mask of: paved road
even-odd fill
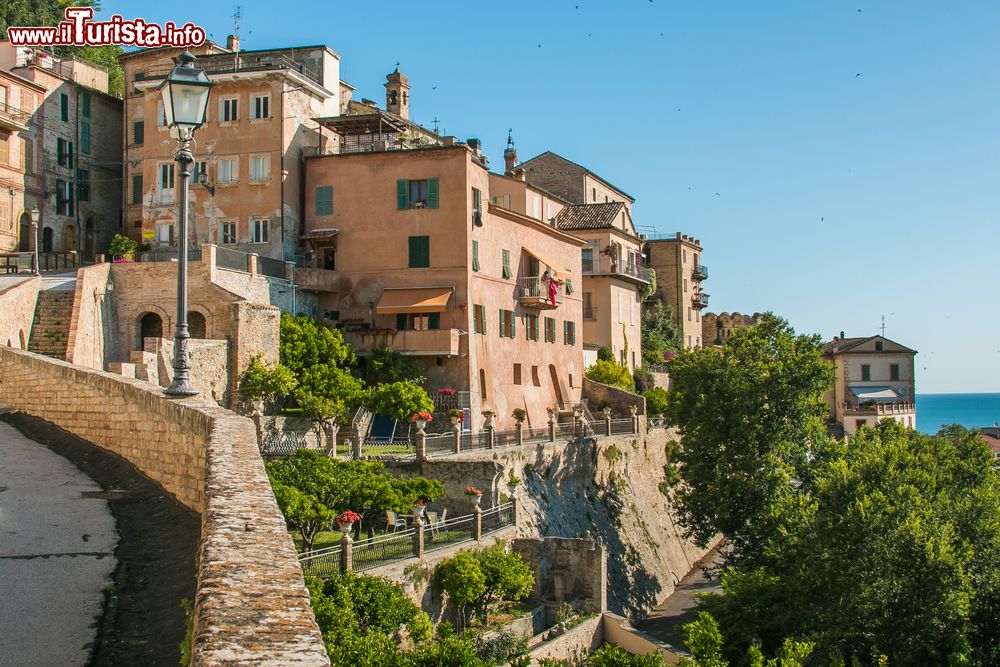
[[[65,459],[6,424],[0,422],[0,664],[20,666],[86,665],[97,630],[105,589],[111,582],[116,563],[113,555],[117,539],[114,519],[105,500],[84,497],[83,492],[99,492],[102,488]]]
[[[705,575],[705,568],[716,568],[722,562],[717,550],[713,550],[696,563],[690,573],[682,579],[670,596],[642,622],[636,624],[636,628],[677,648],[684,648],[684,638],[680,628],[685,624],[695,620],[695,609],[697,605],[696,595],[700,593],[717,593],[721,591],[718,581]]]

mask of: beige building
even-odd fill
[[[270,260],[293,259],[299,248],[303,222],[302,207],[303,155],[318,150],[323,139],[314,118],[340,113],[342,97],[352,89],[339,78],[339,56],[323,45],[264,50],[240,50],[239,41],[231,36],[224,47],[211,42],[192,50],[214,83],[205,124],[195,133],[195,180],[190,189],[191,247],[207,243],[257,254],[265,259],[261,271],[276,274],[284,269]],[[176,145],[166,126],[159,87],[172,68],[179,49],[168,48],[131,52],[120,57],[125,73],[125,222],[130,236],[159,250],[176,251],[177,204],[174,196],[179,177],[173,157]]]
[[[859,338],[845,338],[842,331],[840,336],[825,345],[823,355],[835,365],[835,384],[827,397],[830,407],[830,422],[843,429],[844,434],[849,435],[864,425],[873,426],[883,419],[890,418],[909,428],[916,428],[914,350],[878,335]]]
[[[583,311],[584,367],[596,362],[598,348],[610,346],[616,360],[633,371],[642,364],[641,341],[641,292],[650,285],[650,276],[642,251],[642,244],[632,219],[633,198],[588,169],[552,152],[546,152],[518,165],[513,143],[510,139],[504,156],[508,174],[567,202],[568,206],[546,209],[544,216],[560,229],[584,241],[585,245],[581,250]],[[534,212],[540,213],[539,204],[534,203]]]
[[[12,72],[0,70],[0,252],[34,250],[34,240],[28,212],[33,206],[43,207],[44,181],[34,146],[42,131],[41,114],[36,113],[37,107],[46,94],[45,88]]]
[[[20,184],[9,187],[21,193],[12,198],[21,202],[17,212],[7,213],[18,216],[18,250],[33,248],[30,236],[30,222],[24,213],[36,205],[41,213],[39,236],[40,252],[78,252],[86,261],[105,251],[113,235],[121,229],[121,140],[122,100],[108,94],[108,74],[105,67],[75,58],[58,58],[38,49],[14,46],[5,41],[0,43],[0,68],[21,79],[31,81],[36,88],[23,87],[9,93],[8,104],[16,96],[19,113],[30,116],[25,128],[18,128],[17,141],[7,140],[7,161],[20,172]]]
[[[512,425],[511,411],[526,408],[529,424],[538,427],[547,422],[546,406],[569,409],[580,401],[582,381],[582,297],[579,291],[582,242],[522,209],[539,197],[542,209],[561,207],[564,203],[518,181],[489,173],[477,143],[416,146],[393,140],[364,152],[339,151],[306,159],[306,239],[326,239],[314,258],[330,269],[314,268],[311,288],[320,293],[321,310],[363,355],[384,344],[417,360],[426,375],[428,391],[455,390],[460,405],[471,408],[473,428],[482,426],[481,409],[495,411],[501,427]],[[347,134],[398,118],[380,111],[375,118],[328,120],[326,126],[340,128],[339,146],[351,146],[364,139]],[[451,144],[453,139],[439,137],[440,144]],[[502,194],[505,205],[492,203]]]
[[[647,240],[648,267],[654,269],[656,276],[656,289],[650,299],[660,301],[672,307],[676,323],[682,331],[684,343],[688,349],[704,346],[701,311],[707,307],[709,295],[702,289],[702,282],[708,278],[708,269],[702,262],[702,248],[699,240],[678,232],[673,236]]]

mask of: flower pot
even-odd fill
[[[482,497],[482,494],[471,495],[470,497],[472,501],[474,507],[478,507],[480,505]]]
[[[415,422],[417,426],[418,431],[423,431],[427,423],[427,420],[420,419],[416,419]]]
[[[455,427],[457,427],[462,421],[462,419],[458,417],[452,417],[450,418],[451,424]]]
[[[264,400],[252,400],[252,404],[254,411],[258,413],[262,413],[264,408]]]
[[[353,527],[353,522],[347,522],[340,524],[340,529],[344,536],[348,536],[351,532]]]
[[[419,518],[423,518],[425,510],[425,506],[421,505],[415,505],[412,509],[412,515]]]

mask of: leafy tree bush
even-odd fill
[[[628,368],[613,361],[599,360],[592,366],[585,371],[586,377],[593,381],[617,387],[627,391],[634,391],[635,387],[634,381]]]
[[[478,636],[474,642],[474,649],[477,655],[485,662],[490,665],[504,665],[521,656],[525,655],[528,649],[527,640],[507,630],[501,630],[488,640]]]
[[[434,404],[426,392],[416,381],[406,380],[378,385],[368,390],[364,401],[367,408],[372,411],[381,414],[388,415],[400,421],[408,421],[412,415],[423,411],[430,412],[434,411]]]
[[[641,320],[643,365],[654,365],[664,363],[666,352],[680,352],[684,347],[682,330],[675,322],[674,314],[672,306],[665,304],[659,300],[647,305],[643,312]]]
[[[417,364],[407,357],[387,346],[380,346],[373,349],[371,354],[366,360],[366,379],[369,384],[375,385],[405,381],[412,381],[420,385],[424,379]]]
[[[688,350],[671,359],[671,383],[666,415],[684,433],[677,458],[684,482],[677,489],[676,500],[681,522],[702,546],[720,531],[728,536],[727,550],[732,563],[760,561],[767,538],[777,530],[774,508],[785,498],[796,494],[796,480],[806,480],[809,451],[820,452],[827,441],[825,422],[828,406],[823,397],[832,384],[833,366],[821,358],[821,342],[817,336],[796,335],[786,321],[766,313],[758,326],[735,331],[721,352],[707,348]]]
[[[128,255],[133,254],[138,251],[139,245],[137,242],[126,236],[121,234],[115,234],[109,245],[108,253],[111,255]]]
[[[272,367],[269,367],[263,363],[258,355],[252,359],[240,379],[239,390],[242,397],[248,400],[262,400],[272,404],[278,399],[286,396],[294,390],[298,383],[290,370],[279,364]]]
[[[634,389],[632,390],[636,393],[642,394],[654,386],[654,380],[651,372],[644,368],[640,367],[635,369],[633,373]]]
[[[604,361],[615,362],[614,352],[611,346],[603,345],[598,348],[597,354],[597,359],[600,361]]]
[[[280,354],[280,363],[291,370],[299,378],[305,370],[317,366],[333,366],[344,368],[351,366],[355,361],[354,351],[345,341],[341,331],[320,324],[306,315],[294,316],[283,313],[281,317],[279,350]]]
[[[276,499],[289,526],[298,531],[305,551],[312,551],[316,534],[328,529],[337,514],[334,510],[320,502],[316,496],[303,492],[294,487],[281,484],[273,484],[273,491]]]
[[[466,610],[469,605],[478,612],[481,621],[486,622],[490,613],[495,611],[502,603],[518,601],[528,596],[534,585],[534,577],[530,568],[517,553],[508,550],[505,544],[498,544],[492,547],[477,551],[462,551],[438,565],[437,574],[441,585],[456,608],[460,622],[463,626],[467,620]]]
[[[668,392],[660,387],[652,387],[643,394],[646,400],[646,411],[648,415],[664,415],[667,411]]]
[[[641,655],[631,655],[617,645],[611,644],[606,644],[589,656],[584,663],[584,667],[663,667],[665,663],[659,654]]]

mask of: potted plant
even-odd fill
[[[336,521],[345,537],[351,532],[354,523],[360,519],[359,515],[355,512],[351,510],[347,510],[336,517],[335,521]]]
[[[468,485],[464,490],[464,494],[469,497],[472,501],[474,506],[477,508],[480,504],[482,496],[482,491],[472,485]]]
[[[493,419],[495,414],[492,410],[487,408],[482,411],[481,413],[485,420],[484,427],[488,428],[492,426]]]
[[[411,422],[416,424],[418,431],[423,431],[427,423],[433,421],[432,413],[425,411],[421,411],[411,416]]]
[[[527,417],[527,413],[525,409],[521,408],[514,408],[512,415],[517,423],[523,423]]]
[[[458,408],[454,408],[448,411],[448,416],[453,426],[458,427],[464,420],[465,415],[464,411]]]
[[[553,421],[555,420],[556,412],[556,408],[552,406],[550,406],[546,408],[546,409],[549,419],[549,421]]]
[[[522,481],[521,478],[514,476],[516,475],[511,474],[507,480],[507,486],[512,497],[517,486],[521,484]]]
[[[630,412],[632,416],[636,416],[638,412],[638,406],[634,405],[630,405]]]
[[[612,416],[612,410],[609,406],[605,406],[602,411],[606,419],[610,419]]]
[[[424,499],[417,499],[414,504],[412,510],[413,515],[418,518],[423,518],[427,503]]]

